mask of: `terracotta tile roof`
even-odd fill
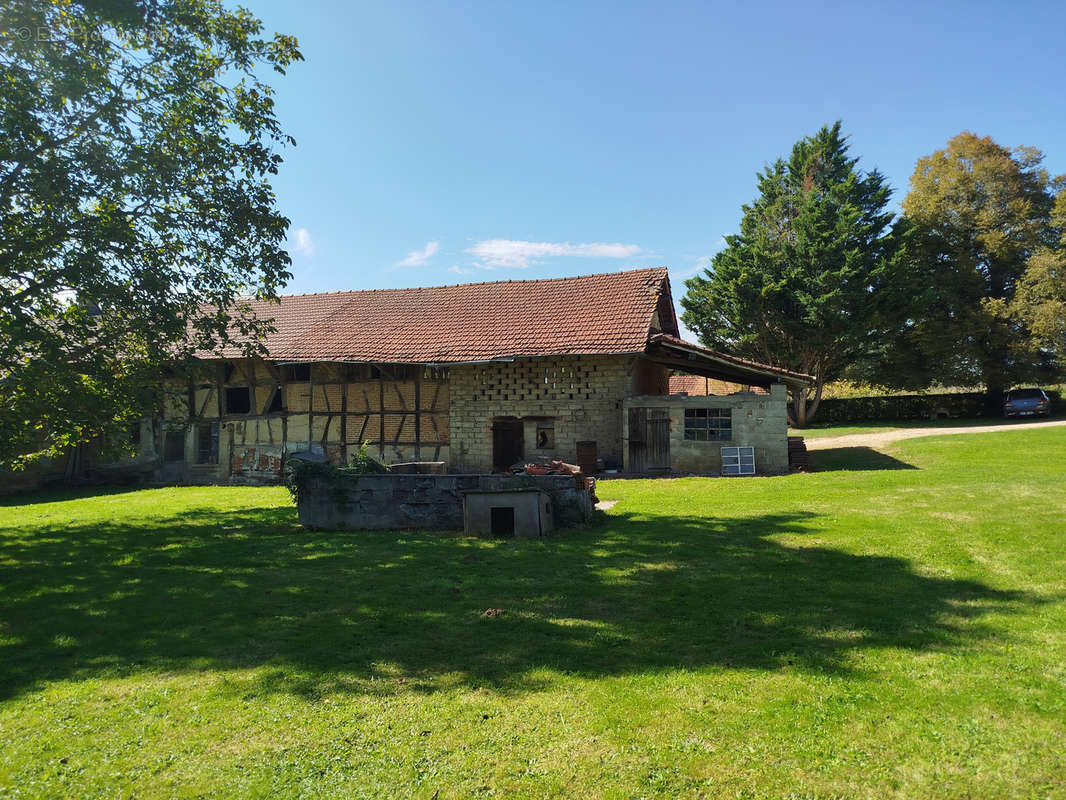
[[[533,355],[642,353],[653,331],[651,325],[660,295],[670,293],[666,267],[558,279],[498,282],[393,290],[356,291],[284,296],[279,305],[251,301],[258,317],[271,318],[277,330],[264,342],[271,358],[280,361],[335,361],[413,363],[454,363]],[[677,333],[671,301],[669,319],[662,321],[664,330]],[[238,357],[240,349],[231,346],[221,353],[222,357]]]
[[[669,377],[669,394],[686,394],[690,396],[727,395],[747,390],[746,385],[695,375],[677,375]],[[767,394],[766,389],[754,385],[750,390],[757,394]]]

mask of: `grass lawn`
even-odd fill
[[[802,429],[789,429],[789,435],[802,436],[808,439],[856,434],[874,433],[898,429],[925,428],[931,429],[961,427],[1007,425],[1014,423],[1029,423],[1047,421],[1048,417],[1023,417],[1008,419],[1000,417],[984,417],[980,418],[969,418],[933,420],[873,421],[861,423],[823,424],[816,424]],[[1049,419],[1063,419],[1063,415],[1055,415]]]
[[[843,455],[825,472],[776,478],[603,482],[600,496],[620,502],[593,527],[548,541],[487,541],[427,533],[326,533],[301,530],[284,488],[179,488],[106,493],[57,493],[0,501],[0,797],[557,797],[1066,798],[1066,428],[901,441],[891,455],[908,469],[852,469]]]

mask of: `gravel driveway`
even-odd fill
[[[960,427],[903,428],[864,434],[850,434],[807,439],[805,443],[808,450],[813,450],[848,447],[870,447],[875,449],[899,440],[929,436],[996,432],[1023,429],[1062,426],[1066,425],[1066,419],[1040,422],[1014,423]]]

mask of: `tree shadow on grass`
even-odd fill
[[[228,678],[235,693],[293,692],[312,697],[324,691],[391,693],[402,687],[430,692],[456,684],[519,692],[537,688],[539,667],[590,677],[712,665],[770,670],[785,668],[849,673],[861,649],[886,646],[918,650],[967,647],[987,634],[981,615],[1019,610],[1034,601],[1022,593],[998,591],[976,582],[917,574],[904,560],[778,542],[776,535],[818,533],[819,517],[810,513],[767,513],[736,519],[613,514],[597,526],[550,540],[485,541],[426,532],[308,532],[297,526],[292,508],[253,508],[231,513],[197,508],[133,525],[114,519],[87,526],[26,527],[0,538],[0,700],[55,680],[117,677],[139,673],[262,667],[249,676]],[[488,608],[506,610],[502,616],[484,616]]]
[[[918,468],[870,447],[862,446],[849,447],[826,448],[810,450],[809,455],[813,471],[817,472],[836,471],[910,470]]]
[[[131,484],[119,486],[94,487],[90,489],[72,486],[59,486],[26,492],[14,492],[6,494],[0,494],[0,507],[13,507],[28,506],[82,499],[88,496],[116,495],[144,491],[145,487],[139,485]],[[0,471],[0,481],[5,476]]]

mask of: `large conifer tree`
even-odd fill
[[[726,237],[727,247],[716,255],[706,273],[687,282],[683,319],[705,345],[813,375],[816,381],[805,391],[792,393],[792,423],[803,426],[815,416],[825,381],[837,378],[845,367],[868,354],[880,330],[902,311],[899,293],[894,291],[900,239],[893,227],[894,214],[886,211],[891,192],[880,172],[861,172],[856,158],[849,157],[847,141],[839,121],[796,143],[788,160],[779,159],[758,175],[758,198],[744,207],[740,233]]]

